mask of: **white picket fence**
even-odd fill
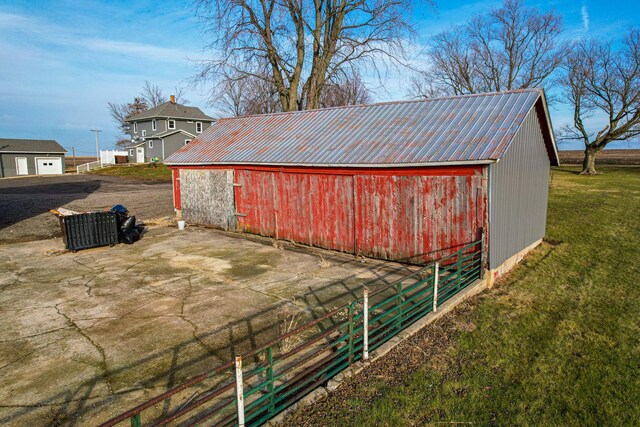
[[[100,150],[100,160],[98,161],[91,162],[77,166],[77,173],[87,172],[93,170],[101,168],[106,166],[115,164],[115,156],[127,156],[127,151],[109,150]]]
[[[87,172],[93,170],[98,169],[104,167],[103,163],[100,161],[93,161],[95,162],[91,162],[80,165],[77,166],[77,173]]]

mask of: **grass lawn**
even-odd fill
[[[430,425],[434,424],[565,425],[640,425],[640,167],[599,167],[603,175],[585,178],[576,174],[577,168],[560,168],[552,171],[547,232],[547,242],[531,254],[520,267],[498,282],[494,288],[485,292],[399,346],[386,357],[374,363],[324,400],[300,410],[287,420],[286,425]]]
[[[113,166],[94,170],[88,173],[99,175],[117,176],[126,178],[150,181],[171,181],[172,178],[171,171],[166,165],[159,164],[155,167],[151,166],[148,164],[131,164],[133,165]]]

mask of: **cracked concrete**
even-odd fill
[[[284,310],[297,310],[303,319],[308,319],[360,296],[363,283],[392,281],[409,273],[409,267],[378,261],[357,259],[350,255],[284,244],[284,249],[275,248],[270,240],[193,227],[181,232],[171,228],[153,228],[136,244],[80,251],[75,254],[61,250],[62,241],[55,239],[35,242],[0,245],[0,383],[0,425],[69,425],[96,424],[130,408],[196,375],[209,370],[231,359],[233,354],[254,348],[278,336],[278,315]],[[180,404],[195,391],[191,389],[157,410],[161,411]],[[198,387],[210,387],[218,380],[214,378]]]

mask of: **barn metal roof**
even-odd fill
[[[434,165],[446,164],[485,163],[499,160],[510,144],[527,114],[533,110],[539,113],[548,150],[552,164],[557,164],[557,153],[543,91],[539,88],[514,91],[412,101],[396,102],[220,119],[196,139],[167,158],[164,163],[170,165],[245,164],[314,166],[350,166],[357,167]]]

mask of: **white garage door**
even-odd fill
[[[62,174],[62,158],[57,158],[50,157],[48,158],[36,158],[37,173],[38,175],[55,174]]]

